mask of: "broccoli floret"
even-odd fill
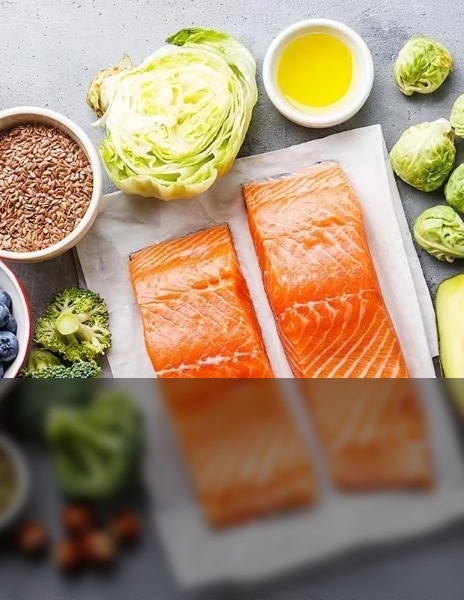
[[[71,379],[79,378],[81,379],[98,377],[101,372],[101,368],[95,361],[91,360],[92,361],[78,361],[68,366],[62,365],[52,366],[41,370],[33,374],[27,374],[26,377],[40,378]]]
[[[88,378],[96,378],[101,374],[102,370],[95,360],[90,360],[88,361],[78,361],[67,368],[68,374],[64,377],[85,379]]]
[[[60,359],[49,351],[41,349],[33,349],[29,356],[27,366],[22,373],[22,377],[27,378],[38,378],[42,379],[55,378],[63,379],[68,378],[96,378],[101,372],[101,367],[93,360],[86,361],[80,360],[68,366],[62,363]]]
[[[94,359],[98,355],[104,354],[111,344],[111,335],[109,329],[109,316],[106,304],[99,294],[91,291],[74,288],[70,288],[57,293],[52,299],[44,316],[38,320],[35,330],[35,341],[48,350],[55,352],[71,362]]]
[[[49,351],[37,348],[32,350],[29,355],[27,366],[23,372],[23,377],[37,377],[39,373],[47,370],[51,367],[61,366],[62,362],[59,358]]]
[[[85,499],[98,499],[111,496],[128,486],[137,474],[141,449],[141,424],[139,414],[132,401],[124,393],[109,391],[94,397],[89,405],[81,408],[54,407],[50,413],[46,427],[46,436],[52,452],[59,487],[65,495]]]

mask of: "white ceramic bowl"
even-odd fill
[[[11,460],[16,472],[18,482],[18,486],[15,497],[7,510],[0,514],[0,531],[12,524],[21,511],[24,505],[28,495],[30,487],[29,482],[29,473],[24,459],[21,453],[14,443],[5,436],[0,434],[0,447]]]
[[[11,296],[12,302],[12,313],[17,322],[17,335],[19,346],[19,351],[15,360],[11,362],[5,370],[3,379],[14,379],[17,375],[24,363],[28,352],[30,342],[32,318],[28,300],[25,292],[21,284],[18,279],[4,263],[0,261],[0,288],[2,288]],[[9,388],[6,382],[0,379],[0,398]]]
[[[82,148],[88,159],[93,173],[93,193],[86,213],[76,228],[59,242],[41,250],[30,252],[13,252],[0,249],[0,258],[27,263],[44,261],[55,257],[65,252],[73,247],[82,239],[93,224],[97,216],[102,196],[102,170],[98,154],[90,139],[80,127],[68,118],[52,110],[36,107],[26,106],[7,109],[0,112],[0,132],[22,124],[34,123],[58,128],[76,142]]]
[[[263,68],[263,78],[266,91],[272,103],[286,118],[302,126],[313,128],[327,128],[343,123],[355,115],[365,103],[371,91],[374,78],[374,67],[371,53],[364,41],[357,33],[347,26],[339,22],[327,19],[311,19],[295,23],[281,32],[272,42],[265,56]],[[350,88],[345,96],[338,102],[327,108],[301,110],[289,102],[280,91],[276,81],[277,66],[282,52],[289,43],[302,35],[315,32],[329,34],[341,39],[350,49],[353,56],[353,80]]]

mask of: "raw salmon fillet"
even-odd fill
[[[277,380],[206,380],[160,381],[162,394],[201,506],[206,518],[213,527],[220,527],[235,524],[277,511],[293,509],[310,505],[316,499],[316,487],[308,451],[282,397]]]
[[[432,464],[426,415],[413,379],[385,380],[374,379],[366,380],[312,380],[301,381],[305,403],[322,445],[334,484],[342,490],[363,490],[379,488],[414,487],[429,487],[433,481]]]
[[[282,342],[294,375],[303,378],[362,378],[366,377],[405,378],[408,374],[397,336],[382,296],[365,235],[360,204],[341,167],[332,161],[315,165],[299,173],[269,180],[244,184],[244,195],[250,228],[262,272],[264,284]]]
[[[241,272],[228,226],[222,225],[195,233],[183,238],[159,243],[138,252],[131,257],[129,269],[133,287],[142,317],[146,349],[158,377],[171,378],[269,378],[273,376],[245,280]]]

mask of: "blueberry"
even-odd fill
[[[16,334],[17,330],[17,324],[16,320],[14,316],[10,314],[9,320],[7,322],[1,329],[3,331],[7,331]]]
[[[4,304],[10,311],[12,306],[12,301],[10,296],[7,292],[2,289],[0,289],[0,303]]]
[[[10,317],[10,313],[8,308],[5,304],[1,303],[0,304],[0,329],[4,328],[3,327],[8,321]]]
[[[11,361],[15,359],[18,353],[19,348],[18,341],[16,337],[13,333],[6,331],[2,331],[0,334],[0,361],[4,362]]]

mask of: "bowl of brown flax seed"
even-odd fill
[[[71,249],[83,238],[96,219],[102,196],[102,172],[98,154],[85,132],[70,119],[52,110],[26,106],[0,111],[0,258],[20,262],[38,262],[53,258]]]

